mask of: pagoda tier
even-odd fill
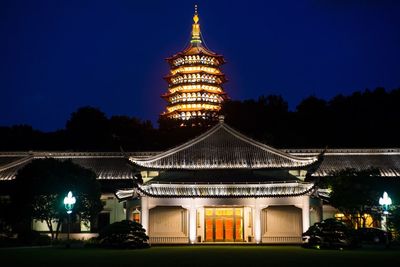
[[[205,83],[196,83],[192,85],[186,85],[188,84],[183,85],[179,85],[169,88],[168,92],[162,95],[163,98],[171,96],[182,93],[196,93],[203,92],[222,95],[220,94],[226,94],[223,90],[223,88],[219,86],[207,84]]]
[[[202,92],[184,93],[175,93],[171,95],[162,96],[167,99],[167,101],[171,103],[170,105],[167,105],[167,107],[173,105],[177,103],[198,103],[196,102],[200,101],[203,103],[222,103],[223,99],[223,95],[215,94],[203,91]]]
[[[200,30],[199,18],[196,7],[195,14],[193,18],[192,33],[190,44],[186,49],[166,59],[170,66],[170,74],[164,77],[168,84],[168,91],[161,96],[168,102],[165,112],[160,115],[163,117],[179,120],[183,122],[191,119],[218,120],[218,116],[224,101],[228,98],[222,86],[227,80],[219,67],[225,63],[223,56],[215,53],[203,45]]]

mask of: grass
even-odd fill
[[[335,250],[326,250],[306,249],[295,246],[165,246],[139,250],[115,250],[80,248],[67,249],[63,248],[8,248],[0,249],[0,264],[5,267],[12,266],[94,266],[98,267],[105,266],[109,267],[114,266],[187,266],[191,267],[202,266],[242,266],[246,267],[255,266],[271,266],[275,267],[284,266],[317,266],[321,267],[336,266],[348,266],[352,265],[365,267],[370,266],[376,267],[381,265],[400,266],[400,249],[379,249]]]

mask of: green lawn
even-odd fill
[[[362,249],[341,251],[337,250],[324,250],[306,249],[294,246],[169,246],[167,247],[153,247],[149,249],[137,250],[116,250],[73,248],[69,249],[61,248],[10,248],[0,249],[0,265],[5,267],[14,266],[67,266],[71,267],[80,266],[94,266],[98,267],[105,266],[109,267],[116,266],[164,266],[187,266],[191,267],[200,266],[242,266],[246,267],[255,266],[269,266],[273,267],[284,266],[318,266],[322,267],[333,266],[360,266],[364,267],[371,266],[400,266],[400,249]]]

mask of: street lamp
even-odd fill
[[[69,248],[70,244],[69,245],[70,227],[70,215],[72,212],[73,207],[76,202],[76,198],[73,196],[71,191],[69,191],[67,195],[64,199],[64,204],[67,211],[68,217],[68,225],[67,242],[67,248]]]
[[[383,193],[383,197],[380,197],[379,202],[379,204],[383,207],[384,221],[385,227],[387,232],[388,228],[388,223],[389,205],[393,204],[391,199],[388,195],[386,191]]]

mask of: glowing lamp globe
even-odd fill
[[[73,207],[76,202],[76,198],[73,196],[71,191],[69,191],[67,195],[64,199],[64,204],[68,214],[72,213],[72,211]]]
[[[384,192],[383,195],[383,197],[380,197],[379,202],[379,204],[383,206],[384,212],[385,213],[389,212],[388,211],[388,206],[392,204],[392,200],[391,199],[388,195],[387,192]]]

